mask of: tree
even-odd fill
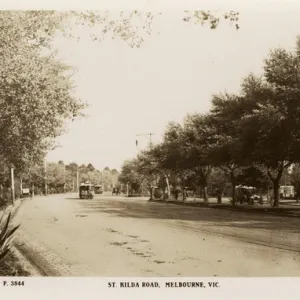
[[[73,69],[58,61],[56,54],[52,49],[52,39],[59,30],[67,36],[72,36],[72,31],[67,30],[75,24],[91,26],[96,28],[101,27],[101,34],[92,36],[93,39],[100,40],[106,35],[121,38],[132,47],[139,47],[144,39],[144,34],[151,34],[154,17],[154,13],[133,11],[128,13],[122,12],[116,16],[106,12],[101,13],[90,11],[85,12],[33,11],[2,11],[0,15],[1,32],[0,37],[1,42],[0,79],[1,101],[0,130],[3,134],[0,143],[0,154],[4,155],[9,163],[19,168],[24,168],[26,164],[31,164],[42,160],[49,148],[54,147],[54,139],[63,132],[64,120],[78,116],[84,107],[84,104],[73,96],[73,87],[71,79]],[[201,14],[203,20],[216,24],[218,19],[213,17],[212,13]],[[223,17],[233,22],[238,21],[237,14],[229,12]],[[187,19],[199,18],[200,14],[195,14]],[[141,26],[135,26],[138,18]]]
[[[164,159],[163,164],[165,169],[169,170],[180,179],[181,188],[183,196],[183,202],[185,199],[185,181],[187,177],[191,172],[191,161],[187,159],[188,152],[188,148],[186,146],[186,140],[184,134],[184,128],[178,123],[170,122],[167,127],[164,136],[163,144],[164,152]]]
[[[206,23],[208,23],[211,29],[216,29],[218,26],[220,22],[221,18],[223,18],[230,21],[230,24],[233,24],[238,31],[239,27],[239,23],[238,25],[239,17],[239,13],[235,11],[229,11],[224,13],[220,16],[214,12],[202,10],[196,10],[194,11],[185,11],[185,15],[183,19],[183,21],[188,22],[192,22],[195,24],[199,24],[203,25]]]
[[[172,173],[173,169],[173,167],[169,160],[168,153],[168,145],[161,143],[162,144],[155,145],[149,152],[150,162],[149,166],[152,170],[152,174],[156,174],[157,176],[161,175],[161,176],[164,180],[165,184],[161,180],[163,191],[163,195],[164,199],[170,199],[171,195],[171,193],[169,179]],[[165,191],[165,187],[166,187],[167,193],[166,195]]]
[[[300,43],[300,39],[298,38],[295,52],[289,52],[283,49],[276,49],[270,52],[269,56],[265,61],[263,77],[256,80],[255,84],[248,80],[244,86],[244,97],[255,103],[257,107],[244,116],[242,125],[245,130],[244,143],[247,147],[248,157],[258,164],[266,167],[268,175],[273,184],[274,196],[274,206],[279,206],[279,194],[280,180],[285,169],[293,163],[299,162],[300,140],[300,126],[299,119],[300,115],[299,102],[300,91],[299,82]]]
[[[238,179],[239,183],[244,185],[249,186],[255,187],[261,191],[265,191],[268,189],[268,185],[269,181],[267,175],[260,168],[253,165],[251,166],[252,165],[245,167],[241,168],[241,172],[237,177],[237,181]]]
[[[138,154],[136,161],[136,172],[139,174],[141,182],[145,184],[148,188],[150,195],[150,199],[153,199],[153,187],[158,185],[159,179],[159,173],[160,173],[156,167],[155,166],[155,161],[153,160],[152,153],[151,151],[143,151]]]
[[[60,164],[54,163],[48,163],[47,166],[47,184],[51,187],[56,189],[61,186],[64,185],[65,182],[64,171]]]
[[[81,21],[88,25],[99,24],[104,25],[103,33],[110,32],[114,35],[122,38],[132,45],[139,43],[138,36],[128,24],[128,20],[139,14],[129,15],[123,15],[119,21],[110,19],[107,14],[101,15],[91,12],[80,13],[76,12],[34,11],[2,11],[0,15],[1,32],[0,37],[1,42],[0,75],[0,129],[1,133],[0,142],[0,155],[4,157],[7,164],[15,167],[21,171],[37,163],[42,162],[46,152],[55,146],[54,139],[64,131],[64,121],[79,116],[85,105],[73,96],[72,68],[58,61],[56,54],[52,47],[52,40],[59,29],[67,35],[67,22]],[[150,16],[145,19],[149,20]]]
[[[95,171],[95,170],[94,166],[90,163],[87,165],[87,169],[91,172]]]
[[[128,184],[135,185],[136,187],[140,187],[143,181],[140,175],[137,171],[137,160],[135,159],[131,160],[129,160],[125,161],[121,169],[121,172],[118,178],[119,182],[126,185],[130,185]]]
[[[294,186],[296,195],[297,202],[299,202],[300,198],[300,168],[299,164],[295,164],[292,169],[292,171],[289,177],[290,177],[291,184]]]
[[[112,175],[118,174],[118,171],[116,169],[112,169],[111,172]]]
[[[49,50],[46,55],[39,46],[43,45],[39,34],[26,27],[27,23],[35,22],[34,14],[21,12],[0,12],[1,33],[0,37],[2,54],[0,60],[0,129],[1,133],[0,142],[0,152],[6,159],[9,164],[21,169],[36,162],[42,161],[47,150],[54,145],[54,139],[63,132],[65,119],[73,118],[84,108],[84,104],[73,96],[73,84],[70,76],[72,68],[58,61],[55,52]],[[45,19],[40,25],[45,24]]]
[[[216,142],[214,129],[211,125],[211,120],[209,115],[193,114],[195,115],[188,115],[185,121],[183,135],[184,133],[185,144],[186,160],[189,160],[188,167],[195,171],[195,175],[203,191],[203,196],[204,202],[208,202],[208,195],[207,191],[209,176],[212,170],[214,163],[211,150],[211,145]]]
[[[243,99],[237,95],[225,93],[223,94],[213,95],[212,102],[212,109],[211,109],[209,121],[213,137],[209,146],[210,158],[214,162],[214,166],[221,168],[229,178],[232,188],[232,204],[235,205],[236,201],[236,195],[237,175],[241,172],[240,168],[245,162],[245,156],[242,150],[240,118],[242,115],[245,108],[243,103]]]
[[[222,197],[224,193],[224,191],[226,187],[226,183],[228,182],[228,177],[226,173],[220,168],[216,167],[213,167],[210,176],[210,180],[209,185],[212,191],[217,192],[216,195],[218,198],[218,203],[221,204],[222,202]]]
[[[162,13],[156,12],[143,12],[134,10],[132,11],[122,11],[116,14],[105,11],[63,11],[1,11],[0,22],[7,24],[8,31],[11,37],[16,37],[16,41],[25,38],[27,42],[31,42],[36,46],[50,46],[54,35],[59,31],[63,33],[67,37],[74,37],[74,33],[71,29],[73,25],[94,27],[98,30],[90,35],[93,40],[102,41],[106,35],[113,38],[119,38],[124,41],[131,47],[140,47],[145,39],[145,35],[150,35],[153,31],[153,23],[155,19],[162,15]],[[239,13],[235,11],[219,12],[214,12],[206,10],[195,10],[193,11],[184,11],[182,20],[186,23],[201,24],[209,24],[211,29],[216,29],[222,19],[229,21],[229,23],[234,25],[236,29],[239,29]]]

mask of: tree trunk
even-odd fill
[[[206,175],[203,167],[199,167],[198,172],[199,176],[199,180],[200,192],[200,196],[202,196],[203,202],[206,203],[208,202],[207,190],[207,186]]]
[[[232,170],[230,175],[231,179],[232,189],[232,205],[234,206],[236,203],[236,179],[234,173],[234,171]]]
[[[279,206],[280,198],[280,180],[282,176],[284,169],[287,166],[284,166],[284,162],[282,162],[280,166],[277,169],[277,175],[275,176],[272,175],[270,169],[268,169],[268,175],[271,180],[273,184],[273,192],[274,198],[273,207],[277,207]]]
[[[203,199],[205,203],[208,203],[208,197],[207,186],[204,186],[203,189]]]
[[[280,180],[276,179],[272,181],[273,183],[273,188],[274,198],[273,207],[277,207],[279,206],[280,196],[280,188],[279,181]]]
[[[186,199],[185,188],[185,184],[184,179],[183,177],[181,181],[182,191],[182,195],[183,203]]]
[[[218,204],[222,204],[222,196],[220,193],[217,197],[217,202]]]
[[[168,176],[165,177],[167,188],[167,199],[170,199],[171,194],[170,196],[171,193],[170,192],[170,186]]]
[[[222,204],[222,196],[224,192],[224,188],[222,192],[219,188],[217,191],[217,202],[218,204]]]
[[[208,203],[208,199],[207,184],[207,176],[203,176],[203,197],[204,203]]]
[[[150,192],[150,199],[148,200],[153,200],[153,189],[151,186],[149,190]]]

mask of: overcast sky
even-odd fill
[[[194,26],[181,21],[183,12],[175,10],[165,10],[159,18],[154,20],[154,32],[139,49],[133,49],[127,46],[125,42],[107,39],[102,43],[93,42],[88,36],[88,28],[77,33],[81,36],[80,42],[58,38],[55,43],[62,59],[76,67],[79,71],[74,78],[77,85],[77,95],[84,101],[89,103],[88,117],[70,124],[68,133],[59,139],[61,147],[49,153],[48,160],[53,161],[63,160],[67,163],[75,161],[81,164],[91,163],[98,168],[108,167],[119,169],[125,159],[133,157],[138,152],[135,144],[136,134],[154,132],[153,141],[159,143],[168,121],[181,121],[187,113],[208,111],[210,107],[210,100],[213,93],[228,91],[233,92],[237,91],[242,78],[252,72],[257,74],[261,73],[262,64],[270,49],[277,47],[293,49],[296,37],[300,32],[300,4],[271,4],[262,6],[253,5],[249,8],[240,11],[240,30],[237,31],[226,22],[222,22],[217,30],[211,31],[208,26]],[[149,140],[147,136],[138,137],[140,148],[146,147]]]

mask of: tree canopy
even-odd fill
[[[76,97],[76,90],[73,80],[74,68],[60,61],[53,45],[53,41],[57,34],[62,34],[67,38],[77,38],[73,30],[74,26],[90,26],[91,38],[96,41],[102,41],[105,36],[121,39],[131,47],[140,47],[144,41],[145,37],[153,33],[153,22],[162,14],[158,13],[133,11],[108,12],[100,11],[44,11],[0,11],[0,18],[1,31],[0,36],[0,135],[0,156],[3,169],[1,182],[5,181],[7,177],[5,170],[11,167],[16,168],[16,174],[22,178],[30,175],[32,181],[37,175],[47,152],[56,147],[56,138],[64,133],[66,121],[84,116],[84,108],[88,105]],[[183,22],[209,23],[214,30],[222,18],[234,24],[238,23],[238,13],[231,11],[221,15],[211,12],[199,11],[195,12],[184,12]],[[88,168],[90,173],[85,173],[87,177],[95,179],[95,168],[89,163]],[[50,167],[53,174],[58,172],[58,167],[56,163]],[[73,175],[76,165],[66,167]],[[111,177],[110,170],[107,170],[106,178]],[[114,183],[118,173],[114,171]],[[106,184],[110,185],[108,178]],[[39,181],[36,177],[33,181]]]
[[[213,95],[211,102],[211,111],[207,114],[199,114],[187,115],[183,124],[171,123],[167,126],[163,141],[152,149],[144,151],[143,160],[154,161],[154,165],[148,164],[150,173],[156,171],[168,170],[168,174],[180,178],[184,191],[184,181],[195,183],[205,191],[209,183],[209,179],[219,180],[222,176],[217,175],[216,169],[220,169],[231,183],[233,204],[235,204],[236,196],[235,192],[237,184],[250,184],[265,190],[270,182],[273,187],[274,206],[279,205],[279,188],[282,176],[291,165],[299,164],[300,154],[300,80],[300,37],[297,37],[295,51],[290,51],[283,49],[273,49],[264,61],[263,73],[258,76],[251,74],[241,81],[241,88],[239,93],[235,94],[226,93]],[[139,165],[140,155],[135,159],[135,164]],[[297,182],[296,174],[293,181]]]

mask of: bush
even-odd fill
[[[2,261],[9,252],[12,246],[12,242],[14,238],[14,232],[21,226],[19,225],[14,227],[10,229],[9,228],[10,223],[11,219],[11,212],[9,212],[8,216],[5,221],[5,216],[6,212],[4,210],[3,212],[0,221],[0,262]]]

